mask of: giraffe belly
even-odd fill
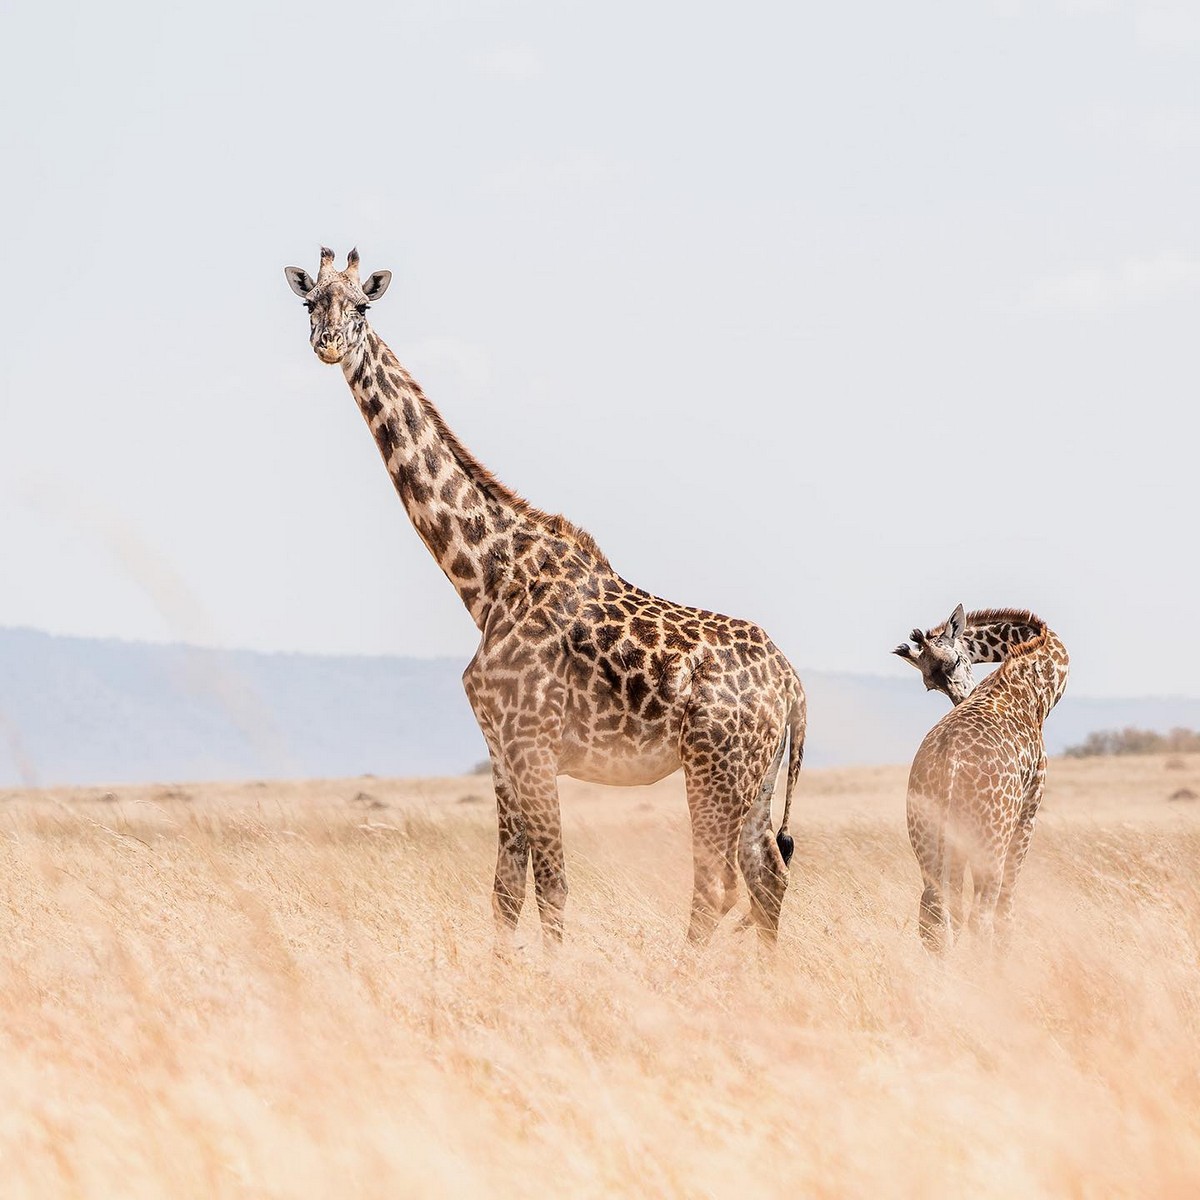
[[[558,772],[585,782],[622,786],[640,786],[654,783],[671,774],[681,766],[677,746],[663,745],[654,747],[634,746],[604,748],[578,744],[563,755]]]

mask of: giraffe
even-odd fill
[[[908,783],[907,821],[910,840],[922,874],[923,888],[919,910],[919,930],[926,947],[943,951],[961,925],[965,867],[970,866],[974,893],[969,922],[990,941],[997,922],[1003,935],[1010,929],[1014,888],[1030,843],[1045,783],[1044,720],[1065,692],[1070,661],[1063,643],[1044,621],[1025,609],[989,609],[965,613],[960,604],[945,623],[928,631],[912,630],[914,648],[905,642],[892,651],[920,669],[928,690],[944,690],[955,706],[927,734],[914,758]],[[972,663],[1000,663],[993,673],[975,687],[970,668]]]
[[[648,785],[683,767],[692,832],[693,890],[688,939],[701,945],[736,902],[738,868],[750,893],[750,919],[764,947],[775,942],[794,843],[787,830],[791,801],[801,767],[806,726],[806,695],[792,666],[758,625],[658,598],[621,579],[591,536],[565,518],[540,511],[498,480],[470,453],[366,319],[367,310],[389,287],[390,271],[378,271],[361,281],[357,249],[338,272],[332,251],[323,248],[316,280],[301,268],[286,267],[285,276],[310,313],[310,343],[320,360],[341,368],[416,531],[458,593],[480,633],[479,647],[463,674],[465,690],[488,747],[497,805],[498,849],[492,896],[498,951],[511,949],[531,865],[544,943],[561,943],[567,893],[557,776],[564,774],[593,783]],[[773,837],[770,806],[786,744],[789,748],[783,818]]]

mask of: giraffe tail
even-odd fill
[[[776,842],[785,866],[789,864],[794,852],[794,840],[788,832],[788,826],[792,797],[802,767],[807,717],[807,705],[804,691],[797,680],[797,692],[788,715],[787,732],[789,743],[788,767],[783,814],[779,830],[776,836]]]

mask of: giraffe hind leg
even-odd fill
[[[1034,824],[1033,815],[1023,815],[1021,821],[1010,842],[1005,860],[1005,864],[996,904],[996,924],[1006,937],[1012,920],[1014,889],[1030,844]]]
[[[1017,822],[1017,826],[1008,845],[996,910],[996,925],[1001,949],[1006,948],[1011,932],[1014,889],[1030,845],[1043,792],[1045,779],[1045,758],[1043,754],[1034,778],[1029,788]]]
[[[777,938],[781,909],[789,878],[788,864],[794,850],[794,842],[788,834],[773,835],[771,808],[785,743],[781,740],[764,773],[760,775],[757,789],[741,827],[738,848],[739,864],[750,895],[750,920],[757,928],[761,945],[773,945]]]
[[[719,916],[723,918],[736,904],[738,899],[738,892],[736,856],[736,832],[727,839],[723,870],[723,884],[724,892],[721,900]]]
[[[788,870],[774,838],[757,832],[748,832],[745,826],[739,844],[739,863],[750,894],[750,917],[758,931],[760,942],[773,945],[777,938],[782,905],[788,882]]]
[[[926,874],[923,891],[920,900],[918,922],[921,939],[927,950],[935,954],[941,954],[950,947],[950,928],[949,915],[940,885]]]
[[[689,942],[703,944],[708,941],[720,919],[737,903],[737,838],[741,823],[741,814],[733,809],[719,774],[685,762],[685,773],[693,842],[693,894],[688,933]]]
[[[974,893],[968,926],[988,945],[992,944],[994,932],[997,903],[1000,895],[1004,866],[1002,861],[972,863],[972,876]]]
[[[918,929],[921,941],[929,953],[940,954],[949,948],[950,941],[950,917],[944,892],[953,886],[949,878],[943,883],[946,850],[945,805],[935,789],[924,787],[910,787],[906,805],[909,840],[921,874],[923,888],[918,906]]]
[[[964,893],[967,856],[958,846],[947,848],[948,866],[946,874],[948,893],[946,897],[948,931],[950,939],[956,937],[962,929],[964,918]]]
[[[721,918],[726,915],[737,901],[737,885],[731,840],[721,829],[697,828],[693,818],[693,893],[687,937],[687,941],[700,945],[707,943]]]
[[[771,828],[770,809],[781,749],[782,731],[765,724],[755,725],[721,709],[697,711],[683,736],[681,748],[693,834],[694,886],[689,941],[706,942],[720,918],[736,900],[736,880],[729,867],[735,856],[750,893],[751,913],[762,938],[774,942],[788,872]]]

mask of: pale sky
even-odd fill
[[[321,243],[395,273],[373,323],[467,443],[506,483],[591,530],[625,578],[667,597],[759,620],[799,667],[896,674],[912,671],[887,653],[914,624],[932,625],[956,605],[1034,607],[1068,642],[1078,695],[1200,694],[1200,637],[1180,634],[1197,615],[1197,332],[1200,304],[1200,7],[1092,2],[761,4],[361,3],[22,4],[0,8],[5,287],[0,290],[0,622],[56,632],[283,650],[470,656],[476,630],[407,521],[339,370],[318,363],[282,267],[315,268]]]

